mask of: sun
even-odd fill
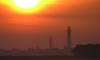
[[[38,4],[39,0],[14,0],[14,2],[18,7],[26,9],[29,9],[34,7]]]
[[[18,14],[27,15],[32,14],[36,14],[41,13],[46,9],[51,6],[55,5],[55,3],[59,0],[0,0],[0,4],[1,4],[7,7],[8,10],[13,13]]]

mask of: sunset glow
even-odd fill
[[[72,31],[72,47],[76,46],[78,44],[83,44],[96,43],[100,43],[100,0],[0,0],[0,49],[7,49],[18,48],[20,49],[35,48],[38,46],[42,49],[47,49],[49,45],[49,36],[52,36],[53,38],[53,48],[61,48],[61,49],[66,45],[67,41],[66,42],[67,36],[67,26],[69,26],[70,24]]]
[[[39,0],[14,0],[15,4],[19,7],[21,8],[28,9],[34,7],[38,4]]]
[[[8,6],[10,10],[11,11],[15,13],[22,14],[29,14],[38,13],[43,10],[47,7],[49,6],[47,5],[53,5],[51,4],[55,3],[56,0],[8,0],[10,1],[6,0],[3,0],[0,2],[4,4],[2,5]]]

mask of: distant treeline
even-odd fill
[[[74,49],[73,47],[73,52],[75,56],[87,56],[100,57],[100,44],[89,44],[87,45],[77,45]]]

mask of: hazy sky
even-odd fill
[[[15,48],[25,49],[28,48],[36,48],[36,46],[39,46],[41,48],[49,48],[49,36],[53,35],[53,47],[56,48],[63,48],[67,41],[65,40],[67,39],[66,34],[66,30],[68,25],[70,25],[72,29],[72,46],[75,46],[77,44],[81,44],[96,43],[100,43],[100,1],[98,0],[59,0],[53,4],[49,4],[42,9],[41,12],[30,14],[19,14],[15,12],[12,12],[12,9],[4,4],[0,3],[0,48],[6,49]]]

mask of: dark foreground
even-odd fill
[[[71,57],[59,56],[48,56],[36,57],[30,56],[32,57],[22,56],[15,56],[17,57],[13,56],[2,56],[1,55],[0,60],[100,60],[100,58],[94,57]]]

